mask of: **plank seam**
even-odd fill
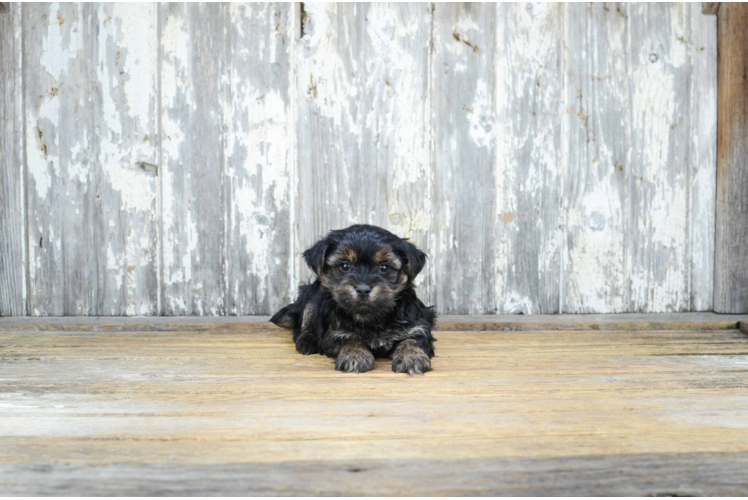
[[[569,45],[569,37],[568,32],[569,26],[567,13],[568,3],[564,3],[561,8],[563,17],[562,24],[561,69],[562,74],[561,95],[559,102],[559,115],[561,119],[560,127],[561,145],[560,149],[561,159],[561,165],[562,185],[570,181],[569,142],[569,126],[570,114],[565,112],[568,81],[567,53]],[[565,264],[569,256],[569,250],[567,242],[567,236],[569,204],[565,196],[559,196],[561,223],[560,229],[561,245],[559,259],[559,275],[558,314],[564,314],[565,291],[566,285]]]
[[[30,253],[29,244],[29,222],[28,195],[27,191],[28,187],[28,177],[27,142],[26,95],[25,52],[26,24],[25,13],[26,9],[24,3],[19,3],[18,7],[20,15],[20,24],[21,28],[20,41],[21,48],[20,51],[21,63],[20,61],[22,87],[21,92],[22,134],[22,185],[21,194],[23,198],[23,235],[24,243],[23,248],[24,256],[23,254],[25,280],[23,294],[24,312],[24,316],[31,316],[31,289],[30,264],[29,257]]]
[[[435,331],[469,331],[492,332],[537,331],[692,331],[737,330],[748,335],[748,322],[744,320],[702,320],[698,321],[680,320],[622,320],[608,322],[591,320],[556,322],[541,319],[534,321],[483,321],[450,319],[436,325]],[[102,322],[76,322],[75,317],[70,317],[70,321],[48,323],[49,318],[39,321],[17,322],[12,321],[0,322],[0,331],[54,331],[77,332],[172,332],[176,331],[189,332],[288,332],[266,321],[232,321],[182,322],[177,318],[173,321],[151,322],[147,321],[130,323],[113,321],[109,318],[102,318]]]
[[[231,243],[229,220],[234,196],[232,183],[228,178],[228,161],[226,149],[232,131],[226,128],[221,131],[221,187],[219,191],[222,198],[221,203],[223,210],[223,243],[221,251],[222,255],[221,270],[222,290],[222,311],[218,311],[218,316],[225,316],[230,314],[232,309],[236,309],[236,297],[231,297],[229,291],[230,282],[229,275],[229,247]],[[232,56],[232,36],[230,8],[225,3],[221,5],[223,12],[224,31],[223,46],[223,58],[226,64],[222,71],[232,75],[234,62]],[[234,110],[233,95],[233,82],[230,76],[225,86],[219,87],[219,92],[227,102],[233,119]],[[221,105],[221,123],[226,124],[226,109]],[[257,310],[257,298],[255,297],[253,310]]]
[[[298,231],[296,226],[299,194],[298,190],[300,165],[298,160],[299,140],[297,129],[298,110],[297,95],[298,76],[297,59],[297,47],[303,37],[303,30],[304,2],[299,2],[293,10],[289,9],[291,34],[289,38],[290,49],[289,66],[289,93],[291,116],[289,125],[291,141],[291,154],[289,170],[290,175],[289,198],[289,264],[288,271],[290,300],[294,300],[300,279],[297,266],[298,262],[297,253],[300,253]]]
[[[158,222],[158,240],[157,244],[158,258],[156,262],[158,267],[156,275],[157,279],[157,303],[155,315],[160,316],[164,316],[163,303],[163,270],[164,266],[163,223],[163,174],[164,170],[163,159],[162,139],[163,135],[162,124],[162,39],[161,12],[161,5],[156,3],[154,11],[156,18],[156,35],[157,39],[156,48],[156,81],[157,130],[158,140],[157,144],[158,166],[158,183],[157,200]]]
[[[430,179],[428,188],[431,204],[430,208],[427,241],[431,250],[436,248],[436,231],[434,227],[435,221],[434,215],[435,211],[435,185],[436,169],[435,165],[436,159],[434,100],[433,88],[434,84],[434,68],[435,48],[434,38],[435,34],[435,5],[432,1],[429,5],[430,19],[429,48],[427,62],[427,74],[428,82],[427,86],[428,118],[428,142]],[[429,257],[427,291],[426,296],[431,304],[426,304],[437,308],[435,291],[436,283],[436,258],[438,254],[433,252]]]
[[[632,253],[631,249],[632,239],[633,204],[631,199],[632,195],[634,174],[633,170],[631,148],[633,135],[632,131],[633,81],[631,76],[633,63],[632,58],[630,4],[625,4],[625,28],[626,38],[624,50],[625,50],[626,72],[628,76],[628,101],[625,109],[627,126],[623,128],[627,147],[626,158],[626,171],[625,194],[626,204],[624,257],[625,261],[624,267],[627,298],[623,309],[628,312],[635,312],[632,301]]]
[[[694,162],[696,155],[694,154],[693,141],[690,141],[687,152],[686,191],[686,215],[687,219],[686,234],[686,245],[689,267],[686,279],[686,284],[688,296],[688,309],[691,311],[695,310],[695,301],[693,291],[693,275],[694,271],[693,240],[692,236],[693,230],[694,219],[691,212],[693,208],[693,190],[692,186]],[[695,54],[693,50],[689,49],[688,56],[689,71],[688,88],[688,112],[686,118],[688,130],[693,131],[693,117],[695,110],[693,83],[695,79]],[[686,26],[687,32],[687,39],[694,43],[694,29],[692,15],[692,6],[689,4],[681,4],[680,7],[686,15],[687,22]]]

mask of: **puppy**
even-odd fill
[[[412,374],[421,374],[431,370],[430,358],[434,356],[432,329],[436,318],[433,309],[424,305],[416,296],[413,281],[425,264],[426,255],[411,243],[379,227],[368,225],[355,225],[345,229],[333,231],[304,252],[305,261],[317,277],[311,284],[301,285],[296,301],[277,312],[270,321],[281,327],[291,329],[297,350],[304,355],[319,353],[335,359],[335,369],[346,372],[365,372],[371,370],[377,357],[391,357],[393,371]]]

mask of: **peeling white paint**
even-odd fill
[[[508,292],[503,299],[503,308],[504,314],[533,314],[533,301],[530,297],[521,295],[516,292]]]
[[[688,106],[680,90],[684,82],[683,45],[677,38],[687,32],[678,8],[666,10],[670,22],[669,31],[673,41],[667,46],[659,45],[660,53],[654,52],[647,40],[636,40],[640,50],[633,49],[635,58],[632,79],[633,92],[632,97],[631,125],[637,136],[633,157],[639,164],[634,167],[632,200],[639,204],[636,211],[637,217],[629,222],[635,227],[638,238],[628,256],[630,273],[631,307],[635,310],[673,312],[687,310],[690,298],[688,287],[687,259],[688,225],[688,209],[687,176],[689,172],[684,159],[679,167],[676,159],[688,146],[678,142],[687,126]],[[652,19],[659,19],[663,12],[662,8],[643,9],[638,6],[632,13],[641,23],[647,15]]]
[[[111,187],[119,192],[126,210],[146,212],[152,211],[155,205],[154,179],[138,168],[138,162],[156,163],[157,153],[149,126],[155,122],[154,118],[156,95],[156,30],[152,4],[99,4],[98,16],[105,20],[99,39],[99,53],[98,76],[102,84],[102,117],[105,124],[105,140],[101,142],[101,162]],[[120,78],[124,85],[120,88]]]
[[[471,107],[467,112],[467,118],[470,125],[470,135],[477,146],[486,148],[494,146],[493,140],[494,136],[495,121],[492,106],[492,101],[485,80],[481,78],[476,83],[476,88],[473,103]]]
[[[79,29],[70,22],[60,22],[60,11],[65,9],[58,2],[54,2],[49,5],[49,12],[46,18],[47,28],[43,41],[44,47],[41,56],[41,65],[49,74],[53,80],[60,81],[64,72],[68,70],[72,61],[78,58],[83,48],[83,30]]]

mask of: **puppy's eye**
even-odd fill
[[[344,272],[346,272],[350,270],[351,268],[351,264],[348,262],[342,262],[344,263],[340,264],[340,269]]]
[[[383,273],[389,271],[390,267],[389,265],[385,264],[380,264],[379,267],[379,271]]]

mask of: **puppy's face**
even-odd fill
[[[359,225],[333,232],[304,253],[307,262],[319,277],[322,286],[328,289],[336,302],[357,320],[366,321],[391,310],[395,305],[398,294],[410,285],[425,263],[425,255],[412,244],[376,226]]]

